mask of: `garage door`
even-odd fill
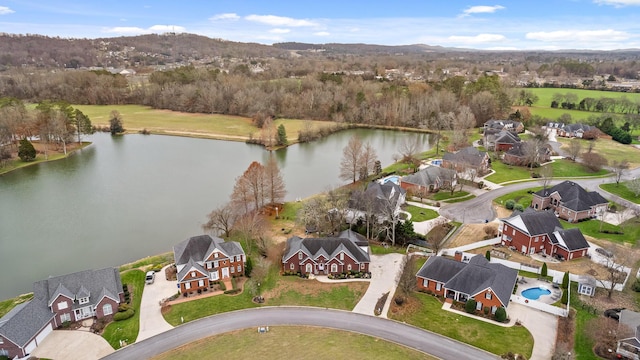
[[[46,336],[50,334],[53,330],[51,323],[50,323],[36,336],[35,341],[36,339],[36,344],[38,345],[44,340]]]
[[[27,346],[25,348],[25,353],[28,354],[29,354],[35,350],[37,345],[35,339],[28,343]]]

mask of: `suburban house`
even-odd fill
[[[625,309],[619,312],[618,333],[623,336],[626,334],[633,334],[632,336],[624,337],[617,342],[616,354],[621,358],[629,359],[640,360],[640,313]]]
[[[415,193],[430,192],[436,192],[442,189],[448,189],[457,184],[457,174],[455,170],[436,166],[429,166],[411,175],[403,176],[400,180],[400,186],[404,189]]]
[[[513,147],[513,146],[521,141],[520,137],[516,133],[509,131],[503,130],[498,132],[493,130],[485,130],[484,135],[484,143],[486,148],[499,152],[502,151],[507,151]]]
[[[543,189],[533,194],[532,207],[536,210],[552,209],[557,216],[570,222],[575,222],[596,217],[604,213],[607,209],[609,202],[596,191],[589,192],[574,182],[568,180],[549,188]]]
[[[220,238],[207,235],[198,235],[190,238],[174,246],[173,250],[176,265],[178,285],[182,294],[206,291],[216,283],[230,278],[244,275],[246,256],[240,244],[234,241],[225,241]]]
[[[56,328],[67,322],[73,322],[93,317],[99,319],[117,312],[119,304],[125,301],[123,288],[118,270],[114,268],[106,268],[99,270],[88,270],[61,276],[53,277],[33,283],[34,294],[33,299],[17,306],[0,319],[0,354],[12,358],[16,357],[21,358],[28,355]]]
[[[517,166],[538,166],[543,163],[550,161],[551,151],[548,146],[543,146],[537,149],[534,155],[534,150],[530,151],[529,147],[534,146],[530,143],[525,141],[526,142],[519,142],[514,144],[513,147],[505,152],[502,160],[505,164]]]
[[[593,138],[593,134],[596,134],[600,131],[594,126],[578,123],[574,124],[570,124],[558,123],[551,122],[546,125],[547,130],[555,130],[557,136],[561,137],[574,138]]]
[[[589,247],[588,243],[578,228],[568,229],[563,229],[557,217],[550,211],[536,211],[528,207],[524,212],[516,211],[509,218],[501,219],[501,223],[498,228],[502,245],[512,247],[517,251],[527,254],[539,253],[568,260],[579,258],[586,255]]]
[[[406,197],[406,191],[398,185],[390,181],[383,184],[376,182],[370,182],[365,191],[354,191],[348,203],[349,213],[346,219],[353,221],[368,214],[377,216],[379,222],[382,222],[392,217],[395,218],[399,215],[401,205],[405,203]]]
[[[336,237],[314,238],[301,238],[295,235],[287,240],[285,252],[282,259],[283,271],[303,274],[334,275],[345,273],[350,271],[368,273],[370,260],[368,241],[361,235],[346,229]]]
[[[444,154],[441,167],[449,169],[454,169],[459,173],[464,173],[470,170],[475,171],[476,175],[481,176],[485,174],[489,171],[490,163],[488,153],[480,151],[474,147],[466,147],[454,153],[450,153],[448,152]]]
[[[512,120],[502,120],[490,119],[484,123],[484,130],[490,130],[507,131],[515,133],[520,133],[524,132],[524,127],[523,123],[518,121]]]
[[[422,291],[429,291],[453,300],[465,302],[469,299],[474,299],[476,303],[476,310],[481,310],[486,307],[490,308],[493,314],[499,306],[507,309],[518,275],[517,270],[509,268],[501,264],[491,263],[482,256],[473,256],[468,263],[462,262],[462,254],[458,252],[455,259],[438,256],[433,256],[429,258],[417,273],[417,288]]]

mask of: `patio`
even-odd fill
[[[560,300],[563,291],[559,288],[554,288],[552,283],[542,280],[531,278],[523,277],[519,277],[517,281],[518,287],[516,295],[526,298],[530,301],[537,301],[548,304],[552,304]],[[542,295],[536,300],[530,299],[522,295],[522,292],[526,290],[533,288],[540,288],[549,290],[551,293],[547,295]]]

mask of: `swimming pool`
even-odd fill
[[[382,184],[386,184],[387,182],[391,182],[397,185],[401,184],[400,183],[400,177],[398,176],[393,175],[386,178],[384,178]]]
[[[521,295],[528,299],[533,300],[538,300],[540,296],[549,295],[551,294],[551,291],[545,288],[539,287],[534,287],[521,291]]]

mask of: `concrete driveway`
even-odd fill
[[[173,327],[165,321],[161,313],[160,301],[177,293],[178,289],[175,281],[167,281],[165,277],[165,268],[156,274],[154,283],[149,285],[145,285],[141,301],[140,316],[140,329],[136,341],[140,341],[149,338],[165,331],[169,330]]]
[[[544,360],[551,359],[554,353],[557,333],[558,321],[556,316],[517,303],[511,302],[508,307],[509,319],[520,321],[529,331],[533,335],[534,341],[534,345],[531,360]]]
[[[31,355],[40,358],[45,358],[57,360],[88,360],[99,359],[114,352],[114,349],[109,345],[107,341],[100,336],[87,331],[69,330],[55,330],[47,336]]]
[[[371,261],[369,267],[372,276],[369,287],[363,297],[354,308],[352,312],[368,315],[375,315],[375,308],[378,300],[384,293],[389,292],[387,300],[380,316],[385,318],[397,285],[396,280],[396,276],[401,270],[402,259],[406,255],[394,253],[383,255],[371,255]]]

